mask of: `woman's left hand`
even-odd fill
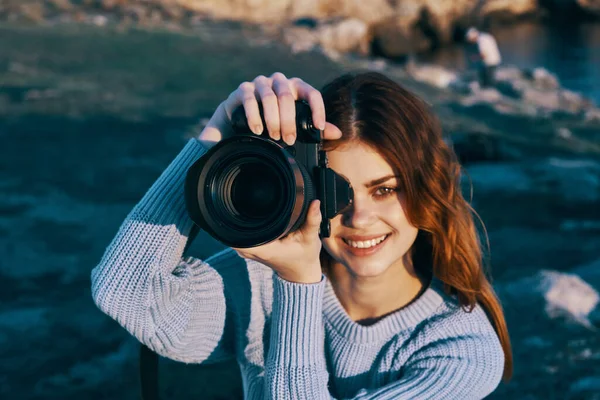
[[[281,278],[291,282],[300,283],[316,283],[321,281],[322,274],[319,256],[322,244],[319,235],[319,231],[321,219],[320,204],[319,200],[314,200],[311,204],[305,221],[301,228],[289,234],[285,237],[257,247],[241,249],[233,248],[242,257],[258,261],[272,268]]]

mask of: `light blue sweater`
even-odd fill
[[[479,306],[469,313],[462,310],[456,300],[443,292],[441,283],[435,279],[419,298],[406,307],[387,316],[371,326],[362,326],[351,320],[343,308],[326,278],[316,284],[296,284],[279,279],[271,269],[257,262],[240,258],[234,250],[227,249],[203,261],[182,256],[192,224],[186,212],[183,194],[183,183],[187,168],[206,151],[197,140],[192,139],[127,217],[98,265],[92,272],[92,295],[97,306],[148,347],[163,356],[186,363],[209,363],[234,358],[240,366],[246,399],[447,399],[457,400],[481,399],[493,391],[499,383],[503,372],[504,358],[500,343],[484,312]]]

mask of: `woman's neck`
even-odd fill
[[[424,283],[415,272],[413,266],[398,261],[398,265],[393,265],[382,274],[375,277],[359,277],[351,274],[346,267],[338,263],[332,263],[327,274],[332,284],[334,291],[340,302],[352,320],[364,325],[371,325],[387,315],[408,305],[419,296],[424,288]]]

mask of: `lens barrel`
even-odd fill
[[[225,139],[213,147],[188,170],[185,186],[186,205],[193,221],[213,237],[229,247],[245,248],[258,246],[280,238],[297,229],[305,219],[309,204],[316,198],[316,190],[310,174],[285,148],[276,142],[256,136],[242,135]]]

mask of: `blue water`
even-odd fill
[[[572,25],[566,24],[547,26],[531,23],[524,23],[510,27],[500,28],[492,31],[497,40],[503,59],[503,63],[514,65],[525,68],[541,66],[549,70],[557,75],[563,87],[579,92],[600,105],[600,24],[592,24]],[[465,68],[464,59],[461,46],[442,50],[427,59],[449,67],[461,70]]]

